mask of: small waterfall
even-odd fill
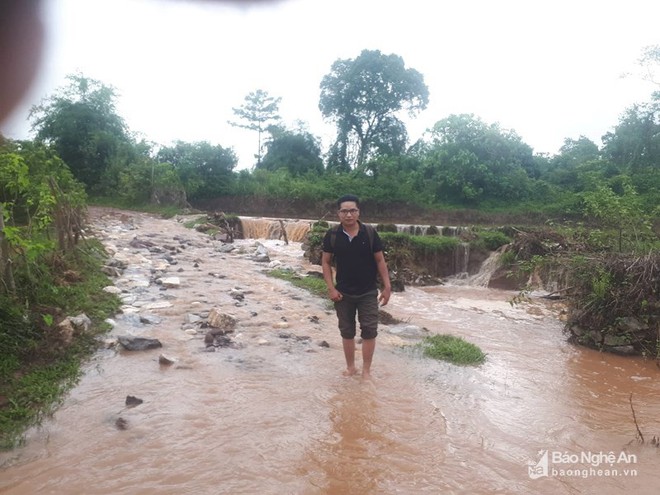
[[[468,266],[470,251],[470,247],[469,243],[462,242],[458,244],[454,250],[454,276],[458,278],[466,278],[468,275]]]
[[[240,217],[243,237],[247,239],[284,239],[282,228],[284,227],[287,239],[292,242],[302,242],[311,228],[312,221],[262,218]]]
[[[463,286],[464,285],[487,287],[493,274],[500,265],[501,251],[493,251],[490,255],[482,264],[478,272],[474,275],[466,277],[459,278],[453,281]]]

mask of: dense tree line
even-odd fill
[[[116,93],[111,87],[79,74],[70,76],[68,85],[33,109],[34,142],[60,157],[90,196],[111,196],[128,204],[165,203],[183,204],[221,196],[260,196],[317,201],[329,200],[348,190],[374,201],[395,201],[428,208],[531,208],[556,216],[614,218],[595,204],[621,204],[620,216],[631,208],[648,217],[657,217],[660,200],[660,91],[648,100],[628,108],[604,137],[602,147],[583,136],[568,138],[555,156],[539,155],[513,130],[505,129],[471,114],[450,115],[438,120],[419,142],[409,143],[401,115],[404,111],[413,115],[427,105],[429,94],[421,73],[406,67],[402,57],[365,50],[355,59],[337,60],[320,83],[319,109],[337,128],[336,140],[324,156],[319,139],[301,126],[293,130],[281,125],[277,111],[280,100],[260,89],[247,95],[243,105],[234,109],[240,127],[258,132],[259,145],[254,168],[236,172],[237,158],[230,146],[226,147],[205,142],[178,142],[164,147],[135,138],[115,109]]]

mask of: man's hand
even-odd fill
[[[391,288],[389,287],[385,287],[381,292],[378,299],[381,305],[382,306],[383,306],[387,305],[391,295]]]
[[[343,296],[336,288],[332,288],[329,292],[329,296],[332,301],[335,302],[342,300]]]

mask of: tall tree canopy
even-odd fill
[[[281,98],[276,98],[269,95],[267,91],[259,89],[248,94],[244,100],[244,104],[240,107],[232,108],[234,114],[243,122],[235,122],[229,121],[230,125],[251,130],[258,132],[258,151],[256,155],[257,160],[257,164],[261,164],[262,142],[262,133],[267,131],[268,127],[278,122],[282,119],[278,114]]]
[[[356,59],[337,60],[333,63],[330,73],[323,77],[320,87],[321,91],[319,107],[324,117],[335,122],[337,129],[337,138],[330,152],[330,166],[340,170],[348,170],[354,166],[360,170],[367,160],[378,154],[392,154],[403,152],[407,141],[406,127],[397,116],[398,111],[407,110],[411,116],[426,108],[430,96],[422,75],[414,69],[405,67],[402,57],[393,54],[385,55],[377,50],[364,50]]]
[[[324,170],[320,144],[316,138],[308,132],[303,130],[295,131],[271,127],[273,138],[266,144],[267,152],[258,168],[274,171],[280,169],[286,169],[293,175],[302,175],[310,172],[321,174]]]
[[[638,171],[645,168],[660,168],[660,92],[656,92],[649,103],[637,104],[626,110],[613,132],[607,133],[603,138],[605,156],[611,160],[617,165],[628,168],[633,171]]]
[[[30,114],[33,129],[36,133],[36,139],[53,145],[57,153],[69,167],[76,178],[86,185],[88,190],[100,184],[105,172],[122,149],[131,146],[131,139],[124,121],[117,113],[115,107],[116,95],[114,89],[96,80],[78,75],[68,75],[69,85],[46,99],[39,105],[33,107]]]

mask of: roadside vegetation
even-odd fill
[[[0,287],[0,442],[0,448],[9,448],[18,442],[25,427],[36,423],[53,409],[67,389],[77,381],[82,360],[94,349],[94,333],[104,329],[103,320],[118,311],[119,299],[101,290],[110,283],[100,269],[105,256],[102,246],[92,239],[85,239],[85,193],[81,184],[73,177],[64,163],[47,147],[30,143],[5,143],[0,152],[0,270],[3,278]],[[85,313],[92,320],[92,328],[87,332],[66,336],[58,325],[68,316],[76,316]]]

